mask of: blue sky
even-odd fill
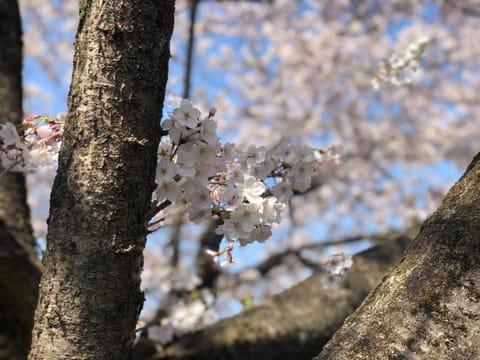
[[[52,95],[50,103],[45,103],[41,98],[30,98],[25,104],[25,109],[29,114],[45,114],[53,116],[58,113],[67,111],[67,97],[69,85],[67,81],[55,82],[48,78],[33,59],[27,58],[24,63],[24,83],[33,83],[47,93]],[[428,187],[437,184],[441,185],[447,181],[452,184],[460,176],[462,171],[458,169],[449,161],[441,161],[417,172],[420,179],[429,178],[432,182],[418,185],[414,192],[421,193],[427,191]],[[238,266],[227,269],[227,271],[238,271],[247,266],[251,266],[260,259],[265,245],[257,243],[237,251],[240,260]],[[207,89],[207,94],[212,98],[217,90],[224,85],[222,74],[207,74],[203,71],[200,62],[194,66],[194,75],[192,83],[194,87],[200,83],[205,84],[205,79],[215,78]],[[328,236],[327,229],[318,219],[310,222],[307,228],[316,238]],[[391,24],[391,35],[395,38],[395,32],[409,24],[408,20]],[[174,63],[171,67],[171,78],[182,76],[183,68]],[[339,220],[339,224],[348,234],[348,230],[352,225],[352,220],[347,217]],[[405,170],[401,165],[392,167],[392,175],[401,179]],[[434,18],[438,9],[435,5],[431,5],[425,14],[425,18]],[[366,241],[357,244],[349,249],[353,252],[357,252],[370,245]],[[285,231],[274,235],[278,238],[284,238],[289,235]],[[180,84],[170,89],[180,94],[182,90]],[[217,39],[220,43],[228,39],[219,35]],[[158,246],[159,242],[154,240],[149,242],[152,246]],[[70,70],[66,65],[62,70],[68,74]],[[155,235],[159,237],[168,232],[166,230]],[[190,245],[187,241],[185,251],[190,251]],[[28,29],[28,23],[24,23],[24,29]],[[72,44],[75,34],[71,34]],[[417,206],[422,206],[422,202],[417,202]],[[185,47],[181,43],[176,46]],[[64,79],[70,79],[69,74]],[[394,225],[395,219],[390,219]],[[376,231],[373,225],[371,230]],[[173,42],[178,40],[174,37]]]

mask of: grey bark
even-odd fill
[[[305,281],[249,310],[234,317],[225,319],[197,333],[188,336],[167,348],[160,358],[169,359],[266,359],[311,359],[342,323],[347,316],[354,311],[364,298],[394,263],[401,258],[404,248],[413,235],[411,232],[403,234],[389,234],[380,245],[354,256],[354,265],[339,289],[335,290],[323,289],[321,273],[315,274]]]
[[[38,283],[40,275],[35,249],[35,244],[30,223],[29,210],[26,200],[25,180],[23,174],[17,173],[6,173],[0,176],[0,355],[0,359],[24,359],[27,355],[30,345],[33,317],[38,291]],[[22,45],[21,38],[22,34],[18,3],[13,0],[0,0],[0,123],[11,122],[20,123],[22,119],[22,85],[21,81],[22,63]]]
[[[136,321],[143,302],[143,295],[139,288],[146,234],[146,226],[151,194],[155,186],[154,181],[158,143],[161,135],[160,120],[168,71],[169,43],[173,27],[174,0],[133,0],[111,1],[85,0],[80,2],[80,16],[76,39],[73,73],[69,96],[68,112],[63,143],[59,158],[59,167],[52,191],[47,243],[38,307],[36,311],[30,359],[73,359],[119,360],[131,358]]]
[[[350,317],[318,356],[316,360],[389,359],[424,359],[439,360],[446,359],[467,360],[480,358],[480,171],[480,154],[478,154],[462,177],[450,190],[439,209],[425,221],[419,234],[408,248],[402,261],[367,298],[360,308]]]

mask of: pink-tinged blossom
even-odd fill
[[[224,204],[225,210],[231,210],[237,207],[241,203],[240,199],[236,196],[236,189],[230,183],[225,186],[215,186],[212,191],[213,197],[218,204]]]
[[[250,237],[250,232],[245,230],[244,229],[244,225],[243,220],[238,213],[233,213],[230,218],[225,220],[223,226],[223,231],[227,240],[231,241],[248,238]]]
[[[217,173],[213,167],[209,165],[205,164],[198,163],[194,168],[194,173],[191,178],[194,179],[197,186],[201,186],[206,189],[210,182],[209,177],[214,175]]]
[[[224,145],[222,151],[222,157],[225,162],[230,162],[230,163],[234,161],[236,157],[236,151],[235,144],[232,143],[228,143]]]
[[[302,192],[306,192],[311,186],[311,178],[309,177],[302,178],[300,177],[293,177],[293,179],[291,179],[293,189]]]
[[[55,122],[60,120],[54,120],[47,117],[34,116],[24,119],[22,123],[25,128],[23,138],[21,138],[13,124],[9,123],[0,126],[0,136],[2,145],[0,148],[0,155],[4,166],[8,166],[8,171],[20,171],[24,172],[42,166],[49,166],[56,162],[58,152],[60,148],[63,131],[63,122]],[[62,118],[57,116],[58,119]]]
[[[151,337],[154,338],[163,343],[167,343],[173,340],[174,336],[180,337],[193,330],[199,325],[201,324],[201,320],[212,315],[211,311],[207,309],[207,305],[200,299],[196,299],[190,302],[179,301],[171,309],[170,314],[162,319],[160,326],[154,328]]]
[[[296,150],[295,146],[292,144],[285,141],[283,141],[275,150],[275,155],[281,158],[284,163],[288,165],[294,164],[295,163],[300,160],[300,155]]]
[[[184,99],[181,103],[179,108],[174,109],[173,114],[172,114],[175,122],[180,125],[185,126],[189,128],[193,128],[197,125],[200,115],[200,111],[192,106],[192,103],[188,100]]]
[[[206,164],[210,164],[214,163],[218,164],[220,162],[224,167],[223,163],[220,158],[216,157],[219,152],[220,148],[219,144],[214,143],[212,144],[202,144],[200,145],[194,144],[190,152],[197,159],[197,163]]]
[[[206,221],[212,217],[212,211],[210,207],[204,207],[198,206],[194,203],[189,203],[187,206],[186,210],[188,214],[190,221],[192,221],[196,223],[200,223],[201,222]]]
[[[172,147],[173,149],[173,144],[170,137],[162,137],[161,142],[160,140],[158,151],[159,159],[161,159],[161,157],[166,157],[171,155]]]
[[[161,182],[165,182],[173,180],[174,176],[177,174],[175,164],[171,161],[170,160],[168,156],[160,156],[158,162],[157,161],[156,178]]]
[[[294,165],[291,171],[291,176],[297,178],[303,179],[304,178],[310,178],[314,173],[313,163],[311,162],[301,162]]]
[[[287,202],[288,202],[293,194],[292,188],[291,187],[287,182],[283,181],[282,182],[272,187],[272,191],[273,195],[281,201],[286,203]]]
[[[9,122],[6,123],[1,125],[0,126],[0,137],[2,141],[4,146],[8,146],[11,145],[15,146],[20,143],[21,143],[20,137],[14,124]]]
[[[178,150],[175,162],[177,167],[177,171],[180,176],[187,177],[192,177],[195,173],[194,165],[195,165],[198,157],[198,153],[194,153],[190,152],[191,146],[182,145]]]
[[[264,242],[272,236],[272,227],[269,225],[258,225],[250,232],[250,236],[247,238],[241,238],[238,240],[241,246],[245,246],[256,241],[260,243]]]
[[[246,154],[247,162],[249,166],[253,167],[265,161],[266,154],[266,150],[264,146],[257,147],[253,145],[251,145],[247,150]]]
[[[330,273],[324,273],[321,278],[323,287],[326,289],[333,289],[331,290],[338,289],[338,288],[341,282],[344,278],[345,277],[336,274]]]
[[[207,119],[202,122],[200,129],[201,135],[203,140],[210,144],[214,143],[218,140],[217,131],[217,123],[216,121],[211,119]]]
[[[271,172],[274,168],[273,166],[271,167],[269,166],[271,163],[264,162],[252,168],[251,167],[250,174],[252,175],[259,179],[263,180],[269,177]]]
[[[322,275],[322,282],[324,287],[328,289],[336,289],[344,279],[346,277],[348,270],[352,267],[353,263],[352,257],[343,253],[341,253],[332,255],[321,263],[322,268],[326,271]]]
[[[49,137],[53,134],[54,134],[54,129],[53,129],[49,126],[43,125],[45,126],[39,126],[36,128],[36,132],[39,137],[43,139],[47,139]]]
[[[230,164],[229,164],[226,176],[227,180],[233,183],[240,183],[244,181],[245,175],[245,170],[240,162],[235,161]]]
[[[183,186],[185,194],[184,196],[187,203],[192,204],[196,207],[201,208],[207,208],[211,206],[212,201],[208,189],[195,179],[196,180],[190,180],[186,182]]]
[[[16,145],[18,147],[10,147],[5,149],[0,152],[0,156],[1,166],[3,169],[3,171],[22,172],[28,170],[29,168],[30,157],[28,147],[24,144],[20,143]]]
[[[374,78],[371,82],[372,87],[377,90],[379,90],[382,83],[389,83],[398,86],[410,83],[413,75],[418,71],[420,64],[420,60],[427,45],[430,41],[430,38],[426,36],[422,36],[416,41],[410,44],[405,51],[399,54],[395,54],[390,57],[388,61],[383,62],[379,70]]]
[[[260,215],[261,208],[261,204],[255,203],[243,203],[238,206],[235,210],[231,216],[234,217],[238,217],[241,221],[241,225],[242,229],[246,232],[251,232],[255,226],[260,224],[261,220],[261,213]]]

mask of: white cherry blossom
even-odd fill
[[[200,115],[200,111],[196,108],[194,108],[189,100],[185,99],[181,101],[180,108],[176,108],[173,112],[173,120],[178,124],[189,128],[193,128],[197,125]]]
[[[247,176],[243,182],[237,184],[237,190],[240,196],[247,200],[251,203],[260,203],[263,201],[262,194],[265,192],[266,188],[265,184],[259,181],[253,176]]]

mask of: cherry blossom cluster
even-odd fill
[[[47,166],[55,163],[61,145],[65,115],[63,113],[58,115],[55,119],[43,116],[36,116],[25,118],[22,123],[23,127],[23,136],[20,136],[19,132],[16,126],[10,122],[0,125],[0,159],[1,165],[4,171],[24,172],[29,171],[40,166]]]
[[[220,265],[234,264],[232,253],[235,244],[245,245],[254,241],[263,242],[272,235],[272,225],[280,223],[283,212],[293,194],[306,192],[311,187],[311,178],[325,159],[338,163],[340,147],[333,146],[326,150],[315,149],[304,145],[282,141],[271,149],[252,145],[244,152],[230,143],[222,145],[217,134],[217,124],[214,118],[216,110],[212,109],[202,120],[200,111],[188,100],[182,100],[179,106],[172,111],[162,125],[168,136],[163,136],[159,145],[156,175],[157,187],[153,195],[154,204],[159,204],[162,210],[171,203],[184,202],[190,221],[197,222],[213,217],[221,218],[222,224],[215,230],[219,234],[224,234],[228,244],[227,248],[209,252],[217,263],[223,254],[226,260]],[[11,122],[0,126],[0,156],[2,167],[7,171],[26,171],[39,166],[50,165],[55,161],[61,144],[65,114],[59,114],[55,119],[39,116],[28,117],[23,122],[23,138]]]
[[[273,224],[280,222],[284,208],[295,192],[303,193],[310,188],[312,176],[326,158],[338,162],[338,147],[333,146],[326,150],[315,149],[301,144],[294,144],[284,141],[270,149],[252,145],[245,151],[236,148],[234,144],[229,143],[222,145],[217,134],[217,124],[213,117],[217,111],[213,108],[203,120],[200,111],[187,100],[182,100],[180,106],[174,109],[162,126],[169,136],[163,136],[159,146],[156,176],[157,187],[153,197],[157,204],[184,201],[190,221],[199,222],[215,215],[223,221],[215,232],[224,234],[229,244],[238,241],[242,246],[255,241],[263,242],[271,236]],[[23,137],[19,136],[16,126],[9,122],[0,126],[1,152],[1,165],[7,171],[26,171],[39,166],[50,165],[55,161],[61,144],[65,114],[59,114],[55,119],[39,116],[28,117],[23,122]],[[230,246],[226,252],[228,262],[233,263]]]
[[[198,298],[187,300],[177,300],[169,309],[169,315],[161,319],[160,324],[150,328],[149,333],[150,337],[158,341],[163,344],[168,344],[176,337],[181,337],[190,332],[202,328],[213,320],[215,314],[212,307],[214,298],[206,289],[200,293]]]
[[[138,330],[148,327],[149,337],[163,344],[170,343],[174,338],[182,336],[186,333],[200,328],[213,321],[215,313],[213,308],[214,296],[208,288],[200,288],[201,282],[200,278],[193,273],[191,265],[185,262],[178,262],[175,267],[171,266],[171,255],[167,251],[157,252],[147,251],[145,255],[146,265],[142,277],[142,290],[156,298],[161,299],[162,317],[153,323],[140,321],[137,325]],[[157,309],[150,309],[146,303],[146,312],[153,310],[157,313]]]
[[[245,151],[238,149],[232,144],[222,145],[216,133],[217,124],[213,117],[217,111],[213,110],[202,120],[200,111],[187,100],[182,100],[180,106],[171,113],[169,119],[163,122],[162,126],[170,136],[162,138],[159,148],[156,199],[157,203],[182,201],[186,203],[186,210],[191,221],[196,222],[215,216],[219,217],[224,223],[217,228],[216,232],[224,235],[229,244],[238,241],[242,246],[255,241],[263,242],[271,236],[273,224],[280,222],[283,211],[294,192],[305,192],[310,188],[312,175],[316,172],[324,159],[338,160],[338,148],[332,147],[327,150],[319,150],[299,144],[294,144],[284,141],[271,149],[252,145]],[[233,263],[230,244],[228,250],[212,253],[215,258],[224,253],[227,255],[227,263]]]
[[[217,134],[217,124],[214,118],[216,110],[212,109],[203,119],[199,110],[188,100],[182,100],[179,107],[174,109],[167,120],[163,121],[162,126],[168,136],[163,136],[159,145],[156,175],[157,187],[153,195],[153,201],[163,209],[172,203],[183,202],[190,220],[196,223],[215,216],[223,221],[215,231],[225,236],[227,243],[226,248],[208,252],[220,266],[234,264],[232,252],[238,243],[242,246],[255,241],[263,242],[271,236],[273,224],[280,222],[283,211],[293,194],[306,192],[311,187],[311,178],[325,159],[338,163],[341,148],[334,146],[324,150],[283,141],[270,149],[253,145],[245,150],[240,150],[230,143],[223,145]],[[0,153],[1,165],[5,171],[27,171],[40,166],[48,166],[55,162],[61,144],[65,114],[59,114],[55,119],[39,116],[28,117],[22,122],[23,128],[19,131],[12,122],[0,126]],[[211,294],[203,291],[199,296],[172,304],[172,309],[156,328],[156,335],[160,342],[167,343],[209,321],[213,315]],[[341,272],[338,267],[331,271],[336,277],[343,276],[349,263],[344,260]],[[192,282],[184,289],[191,292],[196,283]],[[219,257],[225,257],[224,261],[220,263]],[[168,276],[173,281],[176,277]]]
[[[8,122],[4,124],[0,125],[0,140],[1,138],[0,157],[1,165],[4,171],[24,171],[27,167],[29,153],[27,145],[21,141],[21,138],[17,131],[17,129],[13,123]]]
[[[382,83],[388,83],[399,86],[411,82],[411,78],[414,73],[418,71],[421,57],[426,47],[430,40],[428,37],[424,36],[412,43],[402,52],[391,56],[388,61],[382,63],[379,70],[371,83],[373,87],[377,90],[379,89]]]

